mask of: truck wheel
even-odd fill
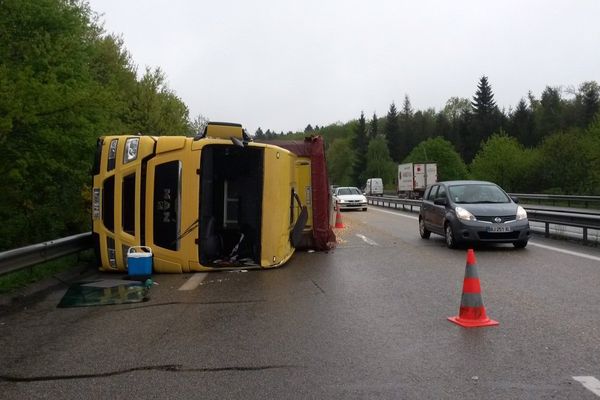
[[[445,227],[445,241],[448,248],[453,249],[457,247],[457,242],[452,228],[450,224],[446,222]]]
[[[426,229],[423,218],[419,218],[419,231],[421,238],[426,239],[427,239],[430,237],[431,233],[430,231]]]

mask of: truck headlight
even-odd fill
[[[125,147],[124,155],[123,159],[123,163],[126,164],[136,159],[138,154],[139,140],[139,138],[129,138],[126,140]]]
[[[525,210],[522,206],[518,206],[517,209],[516,218],[517,222],[518,220],[522,220],[527,218],[527,214]]]
[[[114,169],[115,167],[116,156],[118,144],[118,139],[114,139],[110,142],[108,154],[107,170],[110,171]]]

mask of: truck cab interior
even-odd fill
[[[200,264],[209,267],[238,267],[242,266],[255,267],[260,266],[261,242],[261,234],[264,149],[259,147],[216,144],[203,147],[201,153],[199,218],[200,234],[198,246]]]

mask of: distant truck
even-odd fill
[[[412,198],[410,199],[422,198],[425,188],[429,185],[437,182],[437,163],[407,163],[398,165],[398,196],[404,198]]]
[[[383,194],[383,183],[382,178],[369,178],[366,183],[364,191],[365,191],[365,195],[370,196],[382,196]]]

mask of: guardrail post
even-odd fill
[[[588,230],[585,226],[583,229],[583,239],[584,243],[586,243],[587,245],[588,237]]]
[[[545,222],[545,237],[549,237],[549,223],[547,222]]]

